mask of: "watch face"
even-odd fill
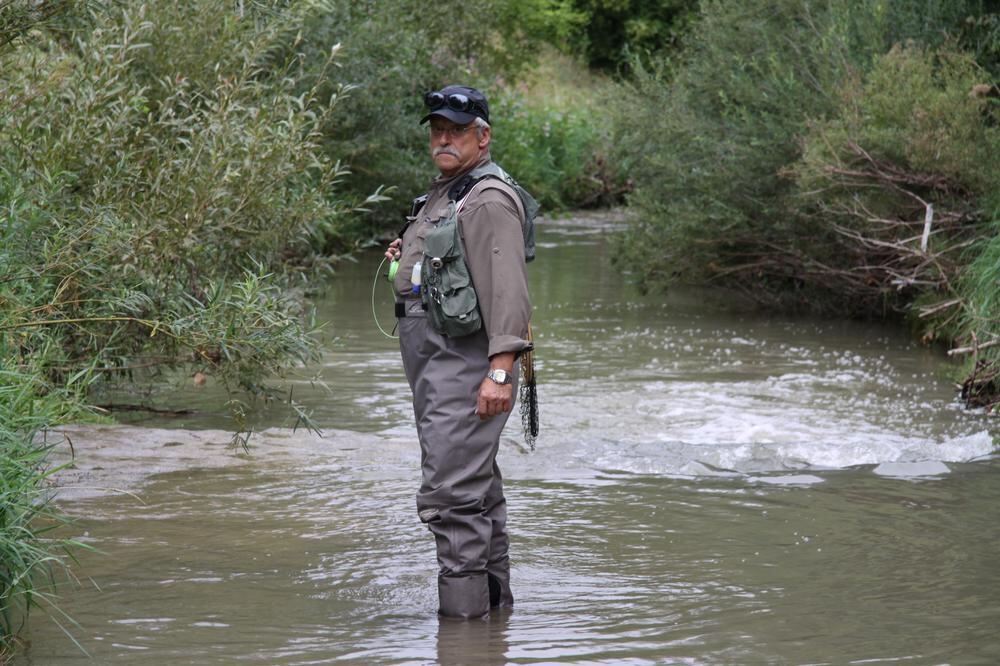
[[[507,382],[508,375],[505,370],[499,369],[495,369],[490,371],[489,376],[492,380],[498,383],[503,384]]]

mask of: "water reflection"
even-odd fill
[[[510,610],[494,610],[488,619],[475,621],[457,621],[446,618],[439,618],[437,637],[437,663],[443,666],[467,666],[471,664],[480,664],[484,666],[501,666],[507,663],[508,644],[507,633],[509,628]]]

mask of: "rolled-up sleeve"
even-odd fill
[[[494,187],[490,187],[476,193],[475,200],[470,200],[462,210],[459,218],[468,264],[489,340],[489,356],[504,352],[519,352],[530,348],[531,344],[527,339],[531,308],[528,289],[521,222],[522,210],[514,195]]]

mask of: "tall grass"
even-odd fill
[[[963,385],[963,397],[971,404],[989,409],[994,413],[1000,414],[1000,208],[993,210],[992,234],[975,249],[976,254],[960,280],[959,288],[965,302],[957,338],[964,348],[967,360],[967,371]]]
[[[39,377],[8,369],[0,369],[0,663],[5,663],[16,647],[18,635],[33,610],[46,611],[59,626],[73,622],[60,612],[55,602],[58,582],[70,580],[68,566],[73,557],[71,550],[82,546],[77,541],[52,535],[53,531],[67,521],[50,503],[52,489],[48,480],[57,470],[47,463],[48,447],[39,440],[39,433],[50,424],[72,416],[75,410],[61,393],[47,391]]]

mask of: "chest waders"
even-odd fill
[[[422,482],[416,497],[417,514],[435,536],[438,564],[439,613],[446,616],[472,618],[488,615],[490,608],[514,604],[509,582],[509,540],[506,528],[506,506],[500,469],[496,462],[500,436],[509,412],[481,421],[474,412],[479,388],[489,369],[489,344],[466,263],[457,218],[469,191],[457,201],[451,198],[445,213],[424,238],[421,298],[404,301],[405,316],[399,319],[400,345],[404,369],[413,394],[413,407],[421,451]],[[515,364],[513,391],[517,391],[517,368]]]

